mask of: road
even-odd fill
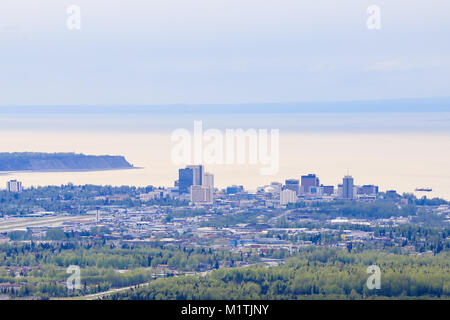
[[[9,232],[15,230],[26,230],[27,227],[55,227],[63,225],[64,222],[72,221],[76,222],[85,221],[94,221],[95,217],[87,215],[67,216],[63,216],[58,216],[35,217],[17,218],[4,218],[0,219],[0,232]]]
[[[292,212],[296,210],[297,209],[289,209],[291,210],[286,210],[282,213],[281,214],[270,219],[269,219],[267,223],[271,225],[277,221],[278,220],[284,217]]]
[[[97,300],[99,299],[110,295],[116,293],[133,289],[137,289],[135,288],[146,286],[150,284],[150,282],[140,284],[126,287],[114,289],[107,291],[94,294],[87,295],[82,297],[80,297],[80,299],[91,300]]]
[[[116,293],[125,291],[149,285],[153,280],[151,281],[131,286],[113,289],[106,291],[94,294],[87,295],[80,297],[75,297],[72,299],[91,300],[97,300],[101,298],[109,296]],[[215,270],[216,269],[214,269],[202,272],[197,272],[192,275],[197,276],[205,276]],[[256,263],[252,264],[251,264],[240,266],[234,268],[244,268],[254,266],[258,264]],[[180,273],[182,274],[174,275],[174,277],[182,276],[186,274]],[[271,266],[270,263],[265,263],[269,266]]]

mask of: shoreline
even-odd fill
[[[67,170],[63,169],[59,170],[60,169],[50,170],[32,170],[10,171],[0,171],[0,175],[5,175],[5,176],[13,174],[22,173],[53,173],[62,172],[67,173],[88,172],[96,172],[107,171],[138,170],[145,169],[145,167],[125,167],[121,168],[116,168],[94,169],[69,169]]]

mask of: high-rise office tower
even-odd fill
[[[296,192],[297,196],[300,192],[300,183],[298,179],[288,179],[286,180],[285,181],[285,188],[292,191]]]
[[[189,168],[184,168],[186,169],[179,169],[179,179],[178,184],[179,190],[179,194],[187,193],[191,192],[189,188],[193,185],[194,174],[193,170]]]
[[[205,172],[203,176],[202,183],[203,181],[202,185],[207,186],[214,188],[214,175],[210,173]]]
[[[179,169],[179,175],[178,186],[180,194],[185,193],[190,193],[190,186],[200,186],[204,184],[204,180],[206,176],[207,181],[207,185],[211,185],[214,186],[214,179],[213,175],[208,173],[204,173],[203,165],[190,165],[183,169]]]
[[[7,187],[7,191],[12,192],[21,192],[23,190],[22,186],[22,182],[15,180],[10,180],[9,182],[8,180],[6,187]]]
[[[193,171],[193,185],[202,185],[203,175],[204,170],[203,169],[203,165],[190,165],[185,168],[192,169]]]
[[[301,177],[301,193],[305,194],[310,193],[310,188],[313,187],[319,187],[319,178],[314,174],[310,174],[302,176]]]
[[[343,193],[342,197],[345,199],[349,199],[350,200],[354,198],[354,180],[352,176],[351,176],[348,175],[343,178]]]

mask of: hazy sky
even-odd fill
[[[450,1],[446,0],[248,0],[39,0],[1,0],[0,5],[0,105],[127,104],[283,102],[356,100],[390,98],[450,96]],[[81,29],[69,31],[66,25],[68,6],[73,4],[81,7]],[[381,30],[369,30],[365,24],[369,16],[366,11],[371,4],[381,8]]]

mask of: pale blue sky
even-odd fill
[[[77,105],[205,103],[287,102],[379,99],[450,96],[450,0],[313,0],[309,1],[279,0],[129,0],[125,1],[103,0],[1,0],[0,5],[0,105]],[[66,7],[75,3],[81,7],[81,31],[69,31],[66,26]],[[381,30],[367,30],[367,7],[374,4],[381,8]]]

